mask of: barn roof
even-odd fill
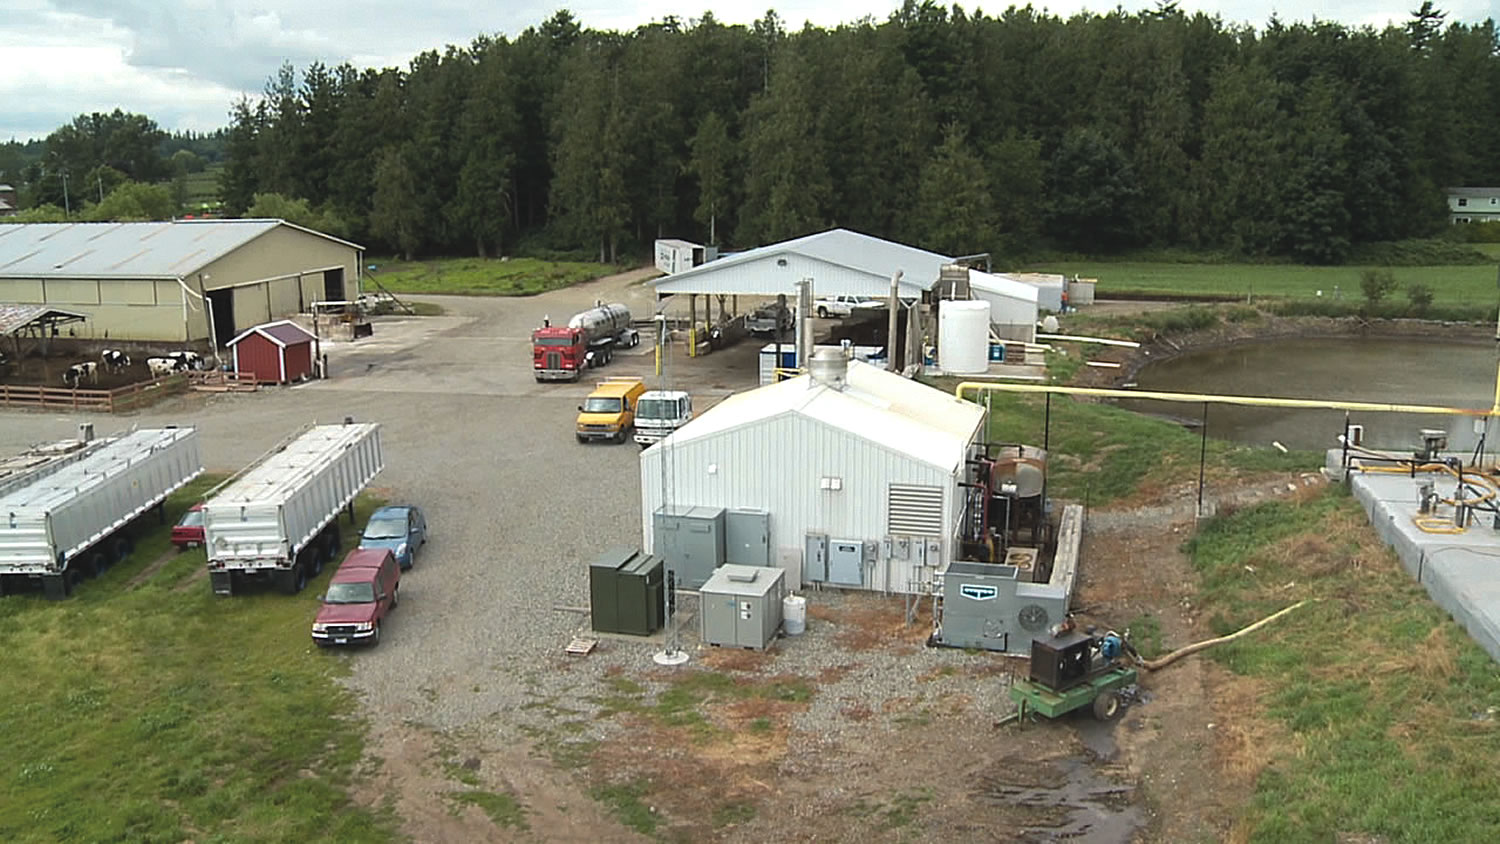
[[[770,418],[790,414],[807,417],[941,469],[950,471],[962,463],[983,419],[981,406],[857,360],[847,361],[846,385],[843,390],[813,381],[810,373],[730,396],[673,433],[664,443],[680,444],[721,434]]]
[[[16,334],[29,325],[63,324],[86,320],[87,316],[83,314],[43,305],[21,304],[0,304],[0,337]]]
[[[227,345],[233,346],[251,334],[257,334],[266,338],[279,347],[284,348],[290,345],[313,341],[315,336],[290,320],[282,320],[275,322],[253,326],[229,341]]]
[[[278,219],[240,219],[236,220],[179,220],[160,222],[94,223],[29,223],[0,225],[0,277],[23,278],[182,278],[282,225],[359,250],[364,247]]]

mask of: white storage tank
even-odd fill
[[[939,306],[939,327],[938,352],[941,369],[947,374],[974,374],[987,372],[990,322],[990,302],[980,300],[943,300]]]

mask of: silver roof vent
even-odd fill
[[[813,384],[827,386],[837,390],[843,390],[847,382],[847,361],[841,349],[819,348],[813,354],[809,363],[809,370]]]

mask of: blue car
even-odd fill
[[[416,550],[426,542],[426,520],[419,508],[409,505],[392,505],[379,508],[371,516],[364,530],[358,548],[390,549],[402,570],[410,569],[414,562]]]

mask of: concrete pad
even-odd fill
[[[1434,473],[1402,474],[1360,472],[1357,459],[1348,474],[1352,492],[1365,509],[1377,533],[1396,551],[1404,569],[1424,587],[1435,602],[1449,612],[1492,657],[1500,662],[1500,532],[1493,527],[1493,516],[1478,511],[1465,532],[1454,534],[1436,534],[1423,531],[1413,521],[1419,510],[1419,486],[1425,482],[1433,483],[1436,492],[1450,498],[1456,483],[1450,475]],[[1452,517],[1453,508],[1441,505],[1434,516]],[[1337,450],[1330,454],[1330,462],[1336,464],[1339,458]]]

